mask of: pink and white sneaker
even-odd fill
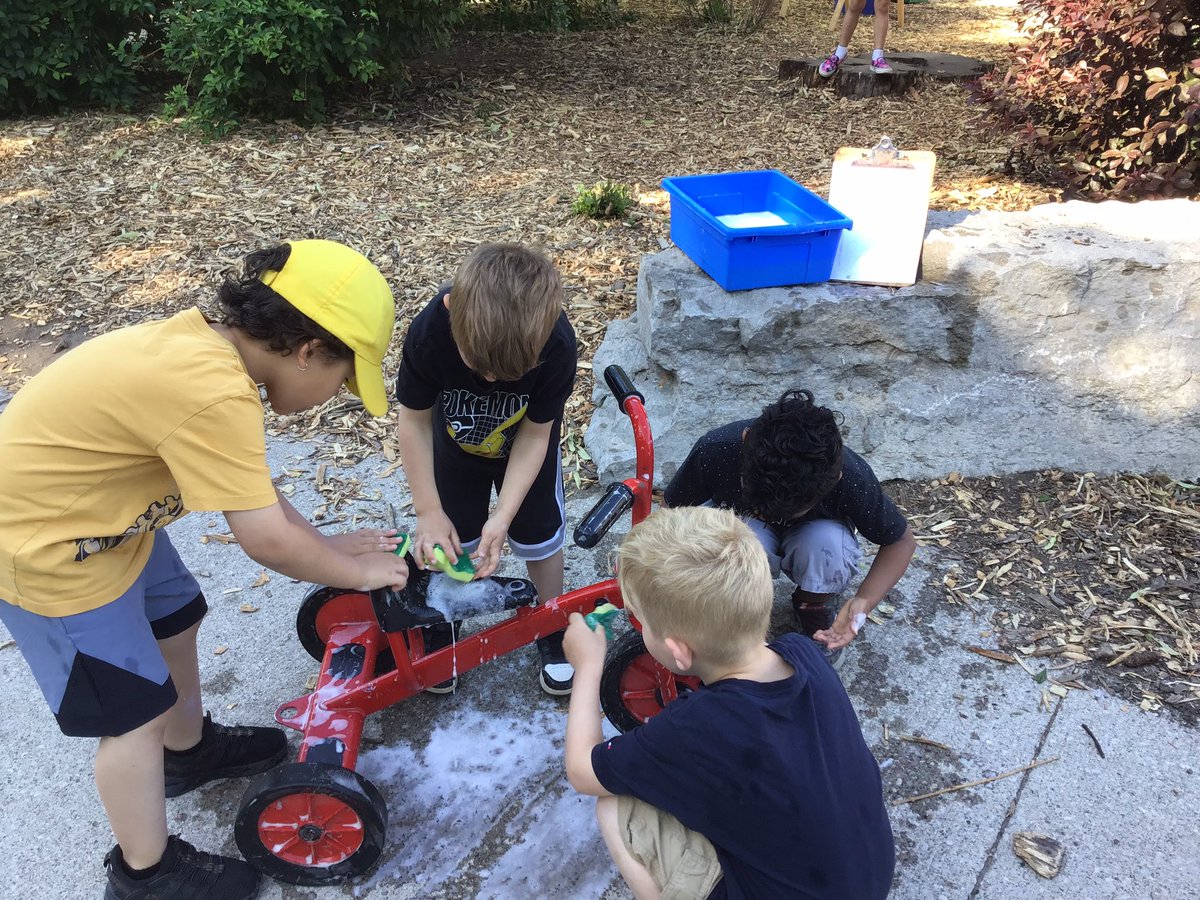
[[[820,64],[818,68],[818,72],[821,77],[827,78],[836,73],[841,63],[842,59],[837,56],[836,52],[828,55]]]
[[[894,70],[885,57],[880,57],[872,59],[871,64],[871,68],[875,75],[885,75],[892,74]]]

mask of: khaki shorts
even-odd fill
[[[715,848],[703,835],[688,829],[671,815],[637,798],[619,794],[617,807],[618,827],[623,843],[633,856],[647,868],[662,891],[662,900],[701,900],[708,897],[723,875]]]

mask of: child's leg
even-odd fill
[[[838,41],[839,45],[847,48],[866,4],[866,0],[847,0],[846,8]],[[876,18],[878,19],[879,11],[876,6]]]
[[[647,868],[632,856],[619,832],[618,815],[618,802],[615,796],[597,797],[596,814],[602,836],[609,852],[623,879],[637,900],[656,900],[662,895],[658,885]]]
[[[879,50],[884,49],[889,26],[891,0],[876,0],[875,4],[874,27],[874,49]]]
[[[544,559],[527,561],[528,574],[538,593],[539,598],[548,599],[560,596],[564,589],[564,551],[560,549],[552,555]]]
[[[97,788],[117,843],[121,847],[126,864],[132,869],[145,869],[158,863],[166,846],[167,830],[164,785],[163,739],[171,713],[164,713],[146,724],[122,735],[101,738],[95,760],[95,779]]]
[[[563,553],[566,531],[565,508],[560,445],[553,435],[543,464],[509,527],[508,542],[514,555],[525,562],[542,603],[561,595],[564,586]],[[541,664],[539,681],[543,691],[553,696],[565,696],[572,691],[574,673],[562,649],[563,632],[557,632],[537,640]],[[503,486],[503,474],[497,480],[497,490]]]
[[[772,578],[778,577],[781,571],[782,557],[782,548],[779,534],[774,527],[758,519],[746,516],[741,519],[749,527],[765,550],[768,558]]]
[[[197,745],[201,739],[204,714],[198,666],[197,639],[200,623],[198,622],[180,634],[158,641],[158,646],[167,664],[179,698],[167,715],[162,744],[169,750],[180,751],[189,749]]]
[[[809,635],[829,627],[836,611],[832,607],[834,599],[848,586],[857,569],[862,553],[855,536],[843,523],[832,520],[814,520],[789,529],[782,538],[782,570],[797,586],[792,599],[798,622],[803,632]]]
[[[267,727],[228,727],[215,723],[204,715],[197,654],[197,634],[208,605],[196,581],[179,558],[165,532],[157,532],[152,556],[143,575],[144,613],[156,643],[158,657],[167,668],[177,699],[166,713],[159,755],[162,759],[166,797],[177,797],[215,779],[244,776],[263,772],[282,761],[287,752],[287,741],[282,729]]]
[[[685,900],[708,897],[723,875],[715,848],[706,837],[687,828],[671,815],[639,799],[627,796],[597,798],[597,818],[607,846],[624,879],[638,899]]]

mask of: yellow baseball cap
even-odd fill
[[[352,349],[355,355],[355,375],[346,382],[348,389],[358,396],[371,414],[382,417],[388,406],[381,365],[392,335],[395,319],[395,305],[391,290],[380,272],[365,256],[341,243],[325,240],[290,241],[291,252],[281,271],[266,271],[260,280],[286,299],[289,303]]]

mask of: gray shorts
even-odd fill
[[[840,593],[845,590],[858,570],[858,564],[863,555],[855,534],[840,521],[819,519],[788,527],[773,526],[752,518],[743,518],[767,551],[772,573],[776,578],[781,572],[803,590],[815,594]]]
[[[117,736],[136,729],[172,708],[178,696],[157,642],[186,631],[202,619],[208,607],[198,584],[181,560],[164,531],[153,532],[154,545],[143,572],[123,595],[97,609],[62,617],[44,616],[0,600],[0,618],[19,646],[63,733],[74,736]]]

